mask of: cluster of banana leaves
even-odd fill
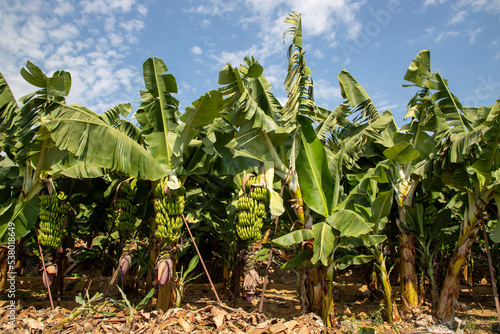
[[[431,73],[429,50],[423,50],[412,60],[404,78],[416,92],[408,104],[407,123],[398,128],[390,111],[379,112],[366,91],[346,69],[339,72],[338,77],[343,102],[332,111],[315,104],[312,71],[306,64],[300,13],[292,13],[285,21],[291,26],[285,31],[284,40],[291,39],[285,85],[288,100],[282,105],[273,94],[262,67],[253,57],[246,57],[238,68],[229,63],[220,70],[218,85],[180,112],[176,81],[160,58],[151,57],[142,64],[145,89],[140,92],[141,104],[134,112],[130,104],[121,104],[107,111],[93,111],[81,105],[69,105],[64,101],[72,86],[69,72],[59,71],[49,77],[30,61],[21,71],[22,77],[37,89],[16,101],[4,77],[0,76],[0,241],[9,243],[8,222],[15,222],[15,238],[32,248],[40,209],[38,195],[64,190],[74,211],[62,249],[77,249],[76,241],[85,241],[79,258],[96,259],[115,267],[124,245],[112,222],[113,196],[119,184],[131,178],[137,180],[135,232],[129,237],[139,242],[132,265],[137,276],[147,275],[151,282],[156,259],[166,250],[172,253],[181,268],[195,253],[189,245],[198,244],[202,252],[216,255],[225,274],[211,273],[222,280],[233,272],[238,246],[236,235],[236,204],[243,174],[264,174],[270,197],[267,209],[271,217],[263,222],[263,232],[273,229],[274,218],[279,217],[279,225],[272,246],[294,249],[297,255],[284,265],[285,269],[300,268],[304,306],[320,313],[328,326],[334,324],[333,285],[335,273],[348,267],[374,267],[383,290],[387,320],[394,321],[399,319],[390,284],[391,267],[397,268],[402,282],[403,312],[415,312],[428,296],[417,282],[427,282],[431,300],[442,320],[452,317],[454,300],[459,297],[450,292],[460,279],[457,274],[467,261],[482,221],[486,221],[490,242],[500,243],[500,227],[497,223],[500,182],[500,101],[486,107],[466,107],[450,92],[447,80],[437,72]],[[170,189],[185,188],[186,219],[195,236],[193,240],[183,231],[184,248],[154,238],[153,182],[167,178]],[[182,277],[174,273],[171,280],[182,287]],[[388,250],[400,255],[398,260],[391,259]],[[278,192],[282,185],[286,190],[282,198]]]

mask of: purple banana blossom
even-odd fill
[[[156,270],[157,268],[157,280],[160,285],[160,286],[164,286],[171,278],[173,273],[173,263],[171,259],[169,258],[160,258],[157,263]]]
[[[124,277],[130,268],[131,266],[131,257],[129,254],[125,254],[120,257],[119,262],[118,270],[122,278]]]
[[[53,264],[49,264],[51,265],[46,266],[45,271],[42,272],[42,279],[44,286],[49,290],[54,281],[58,271],[57,265]]]

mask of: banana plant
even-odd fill
[[[463,107],[458,98],[451,93],[448,87],[448,82],[437,72],[431,74],[430,67],[430,58],[428,50],[423,50],[411,65],[406,77],[411,82],[429,92],[429,97],[426,102],[434,117],[436,147],[426,167],[428,173],[440,177],[446,185],[467,194],[467,200],[464,204],[459,238],[456,244],[453,256],[449,264],[439,298],[436,313],[441,320],[448,320],[453,318],[455,303],[458,297],[459,291],[460,272],[466,260],[480,225],[480,220],[489,202],[493,200],[498,191],[500,162],[498,154],[500,135],[499,123],[500,117],[500,101],[490,107]]]
[[[416,259],[415,242],[418,238],[416,225],[412,225],[407,218],[407,210],[412,207],[415,191],[419,183],[425,178],[425,166],[428,162],[428,158],[437,145],[435,137],[436,131],[436,118],[432,106],[430,90],[429,86],[423,86],[408,103],[408,111],[404,118],[409,118],[410,122],[393,134],[393,146],[383,152],[388,159],[390,166],[387,171],[395,192],[398,215],[396,222],[399,232],[400,252],[400,276],[403,307],[406,312],[417,312],[420,304],[419,299],[415,259]],[[404,78],[411,83],[415,83],[416,73],[423,73],[427,75],[430,70],[429,50],[422,50],[411,63]]]
[[[383,251],[383,244],[386,239],[384,228],[389,221],[389,216],[393,204],[394,188],[384,189],[389,182],[385,173],[379,165],[370,169],[360,177],[359,183],[353,188],[347,197],[339,206],[339,210],[350,210],[357,214],[359,219],[364,222],[364,233],[352,232],[353,226],[348,225],[341,219],[333,220],[333,216],[326,219],[337,229],[343,234],[350,233],[343,242],[348,245],[365,248],[369,251],[370,255],[359,255],[365,263],[374,259],[375,266],[378,270],[378,281],[381,285],[384,293],[383,301],[387,322],[396,322],[400,320],[398,308],[395,302],[391,284],[389,278],[391,269],[387,268],[386,256]],[[345,261],[342,257],[339,262]],[[364,263],[358,260],[357,263]]]
[[[145,178],[157,178],[165,174],[161,167],[145,149],[138,135],[138,130],[131,122],[119,119],[120,114],[126,116],[131,109],[130,105],[120,105],[100,115],[80,105],[66,105],[65,98],[71,89],[71,75],[64,71],[57,71],[50,78],[39,68],[28,61],[26,67],[21,70],[21,74],[26,81],[35,86],[38,90],[21,98],[22,107],[18,107],[6,82],[0,74],[1,96],[0,115],[5,132],[2,136],[1,148],[3,153],[17,166],[22,174],[22,188],[12,193],[11,199],[1,205],[0,240],[5,243],[8,223],[14,221],[16,239],[23,237],[35,226],[40,210],[37,196],[45,187],[50,194],[56,181],[61,177],[80,178],[91,178],[103,176],[110,170]],[[59,275],[58,293],[62,294],[62,275]],[[64,247],[61,251],[55,252],[56,258],[64,258]],[[64,268],[59,268],[60,272],[64,272]]]
[[[36,195],[46,186],[50,178],[52,182],[62,175],[78,178],[94,177],[104,175],[107,170],[114,169],[134,176],[154,179],[166,175],[162,168],[145,149],[134,139],[110,123],[111,115],[106,121],[101,116],[86,108],[78,105],[65,105],[65,98],[69,93],[71,85],[71,78],[69,73],[62,71],[55,72],[52,77],[46,76],[41,69],[30,62],[21,71],[22,76],[30,83],[39,89],[34,93],[21,97],[22,107],[18,106],[4,78],[0,74],[1,96],[0,115],[5,132],[2,136],[1,149],[19,167],[23,174],[22,191],[2,206],[2,219],[0,223],[0,234],[4,241],[7,221],[16,221],[16,238],[23,236],[31,229],[36,220],[24,217],[37,211]],[[132,130],[132,126],[122,119],[122,129]],[[125,113],[126,107],[118,105],[117,109]]]
[[[416,239],[415,248],[419,260],[420,273],[417,269],[420,285],[418,288],[421,299],[418,303],[422,303],[425,296],[425,291],[424,282],[428,281],[430,285],[431,304],[435,307],[437,303],[439,292],[438,282],[439,274],[435,272],[435,262],[443,245],[449,243],[453,235],[459,227],[452,218],[452,210],[455,211],[456,204],[457,200],[452,191],[446,191],[447,187],[441,183],[434,187],[432,186],[431,182],[423,182],[416,193],[412,206],[407,208],[407,219],[408,225],[411,229],[410,232],[414,234]],[[434,184],[439,182],[434,181]]]
[[[201,143],[200,139],[208,126],[220,115],[220,106],[222,102],[222,95],[217,91],[211,91],[201,97],[186,108],[186,112],[181,115],[178,109],[179,103],[172,94],[177,93],[177,84],[174,76],[168,73],[168,69],[162,60],[156,57],[152,57],[143,63],[143,72],[145,89],[141,91],[141,104],[134,116],[139,123],[148,150],[156,161],[163,169],[165,176],[152,184],[155,210],[155,216],[150,225],[150,268],[157,268],[157,277],[160,282],[159,297],[157,302],[158,308],[165,310],[175,305],[177,292],[172,280],[177,276],[175,269],[177,261],[178,240],[185,218],[183,213],[186,202],[186,190],[183,184],[192,175],[209,171],[210,160],[205,165],[198,160],[196,155]]]

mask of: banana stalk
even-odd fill
[[[176,258],[176,254],[171,254],[165,250],[160,256],[157,262],[156,267],[157,275],[157,279],[159,286],[158,292],[157,309],[165,311],[169,309],[175,305],[176,297],[176,292],[171,279],[175,274]]]
[[[177,263],[176,245],[180,237],[183,224],[183,215],[185,204],[185,190],[178,181],[165,177],[157,182],[154,186],[153,190],[154,194],[154,205],[155,215],[151,230],[154,233],[155,239],[159,241],[158,250],[155,254],[161,253],[156,262],[156,277],[160,285],[158,292],[157,308],[165,311],[174,306],[176,299],[176,292],[171,278],[176,276],[175,271],[176,261]]]
[[[325,279],[325,283],[322,288],[323,292],[322,303],[322,318],[325,322],[325,326],[330,328],[335,326],[334,308],[333,289],[333,263],[331,263],[326,271]]]
[[[389,322],[397,322],[401,319],[394,299],[392,291],[392,287],[389,280],[389,275],[387,270],[385,257],[381,251],[377,249],[376,254],[377,266],[379,270],[379,276],[384,292],[384,305],[386,313],[386,320]]]
[[[396,222],[399,232],[400,262],[401,295],[402,297],[404,310],[409,313],[416,311],[419,307],[418,288],[415,264],[415,245],[416,237],[411,233],[407,232],[406,206],[411,206],[413,195],[418,184],[419,179],[411,179],[405,175],[403,168],[396,163],[399,179],[395,187],[395,192],[398,205],[399,216]]]
[[[491,199],[492,189],[485,188],[478,196],[473,193],[469,193],[469,204],[465,211],[464,218],[458,240],[450,263],[448,267],[438,303],[436,314],[439,319],[445,321],[453,319],[455,311],[455,306],[459,296],[460,288],[460,273],[466,262],[468,254],[469,254],[476,235],[480,227],[480,221],[487,204]]]
[[[419,304],[418,291],[418,287],[415,270],[415,248],[414,246],[416,238],[414,234],[408,233],[401,231],[399,235],[400,241],[401,278],[401,289],[404,309],[408,312],[412,312]]]
[[[263,226],[263,219],[266,215],[270,200],[270,193],[265,181],[265,175],[264,173],[256,177],[252,174],[246,175],[242,181],[242,194],[239,196],[237,206],[237,220],[236,229],[238,237],[242,240],[247,242],[247,247],[244,252],[244,272],[243,291],[247,302],[251,303],[255,295],[256,289],[261,282],[260,278],[255,268],[255,254],[254,243],[262,238],[261,230]]]

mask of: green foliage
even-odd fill
[[[4,78],[0,77],[0,242],[7,242],[9,222],[14,222],[16,239],[26,235],[33,246],[33,228],[41,207],[36,195],[46,187],[64,188],[71,191],[77,217],[69,232],[77,238],[86,239],[91,246],[78,255],[80,261],[111,261],[119,250],[117,233],[110,230],[108,215],[101,221],[90,219],[90,210],[99,204],[108,206],[119,182],[130,175],[138,179],[137,209],[129,217],[131,222],[151,220],[154,210],[151,200],[151,184],[142,180],[168,179],[170,189],[185,188],[187,220],[203,250],[216,255],[224,267],[232,269],[237,246],[235,220],[242,174],[265,174],[271,217],[280,217],[279,236],[272,241],[273,246],[295,249],[295,256],[282,267],[288,270],[297,266],[325,267],[327,274],[372,261],[387,276],[386,261],[382,247],[393,242],[394,230],[415,234],[418,267],[437,292],[440,273],[434,273],[433,263],[439,260],[444,268],[453,244],[472,239],[473,235],[460,236],[458,222],[471,225],[472,235],[477,230],[478,217],[492,200],[500,204],[500,100],[490,107],[465,107],[449,90],[448,82],[437,72],[432,74],[429,50],[423,50],[413,59],[404,77],[417,91],[408,104],[408,123],[398,129],[390,112],[379,112],[365,89],[346,69],[337,74],[343,103],[331,111],[314,103],[312,72],[306,64],[300,13],[292,13],[284,21],[291,26],[285,31],[284,39],[290,38],[285,85],[287,100],[283,107],[273,94],[262,65],[252,57],[246,57],[239,68],[227,63],[219,72],[219,88],[208,91],[186,108],[182,115],[178,108],[176,80],[159,57],[151,57],[142,64],[145,89],[141,91],[141,104],[135,114],[138,126],[124,119],[132,113],[131,104],[123,103],[100,114],[79,105],[66,105],[65,100],[71,89],[71,75],[59,70],[50,77],[29,61],[20,73],[37,90],[21,98],[19,107]],[[200,259],[194,255],[186,268],[176,275],[180,295]],[[121,289],[123,300],[114,302],[130,311],[129,325],[134,313],[152,297],[154,289],[136,306],[132,306]],[[148,249],[142,245],[134,266],[140,266],[139,275],[145,275]],[[490,226],[490,238],[500,243],[500,224]],[[93,310],[90,302],[80,297],[76,298],[85,310]],[[105,192],[95,189],[96,179],[110,189]],[[263,219],[258,228],[271,228],[271,219]],[[287,190],[282,199],[277,191],[283,184]],[[181,228],[180,212],[176,211],[176,227]],[[363,248],[369,254],[360,254],[356,248]],[[138,224],[130,224],[127,229],[135,229]],[[379,319],[380,311],[371,317]],[[304,229],[290,229],[299,225]],[[361,328],[359,332],[373,331]]]
[[[133,319],[137,311],[144,307],[153,296],[155,291],[155,288],[151,289],[148,293],[137,305],[133,306],[129,301],[124,291],[118,286],[118,288],[124,301],[124,302],[113,299],[110,299],[110,301],[123,308],[123,309],[127,309],[129,311],[129,315],[127,319],[126,325],[128,326],[132,326]]]
[[[299,182],[304,198],[305,203],[314,211],[322,216],[327,217],[332,211],[334,192],[331,186],[334,182],[333,178],[328,167],[328,163],[326,153],[324,147],[321,142],[317,137],[312,126],[307,119],[302,117],[297,120],[301,126],[301,139],[302,147],[298,155],[296,165]]]

